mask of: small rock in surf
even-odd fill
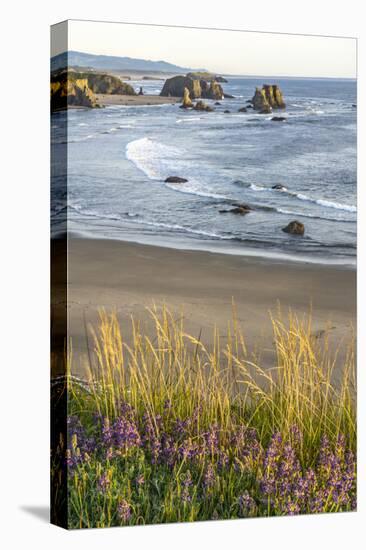
[[[295,220],[295,221],[290,222],[286,227],[282,228],[282,232],[283,231],[290,234],[297,235],[304,235],[305,229],[304,225],[300,222]]]
[[[236,207],[235,208],[227,210],[219,210],[219,213],[230,213],[242,215],[248,214],[252,209],[247,205],[243,205],[245,204],[241,205],[237,205],[239,206],[232,205]]]
[[[188,180],[184,178],[176,176],[171,176],[167,178],[164,181],[168,183],[183,183],[188,182]]]

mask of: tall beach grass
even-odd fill
[[[265,368],[249,353],[233,307],[233,314],[224,340],[214,328],[210,347],[206,348],[199,337],[185,333],[183,315],[176,319],[165,307],[149,309],[149,313],[154,329],[149,337],[138,322],[131,318],[133,338],[126,342],[117,315],[101,311],[99,327],[92,327],[93,348],[87,363],[88,379],[82,382],[73,376],[72,341],[68,349],[65,389],[68,393],[68,439],[59,445],[58,454],[65,457],[68,469],[69,526],[74,528],[305,513],[327,512],[353,510],[356,505],[356,433],[354,344],[352,337],[342,361],[329,349],[326,332],[320,339],[312,330],[311,316],[300,318],[290,312],[284,317],[279,313],[271,319],[273,330],[273,366]]]

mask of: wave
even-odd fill
[[[86,141],[96,136],[94,135],[96,134],[89,134],[89,135],[79,138],[70,139],[66,141],[60,142],[61,143],[77,143]]]
[[[175,191],[205,197],[220,199],[230,199],[229,197],[216,193],[209,187],[196,179],[191,177],[192,163],[186,160],[183,152],[176,148],[145,137],[140,139],[129,142],[126,147],[126,157],[150,179],[157,181],[164,182],[165,186]],[[168,183],[164,181],[168,176],[177,175],[188,180],[187,182],[178,184]]]
[[[274,210],[281,214],[290,215],[296,217],[304,217],[314,219],[346,223],[348,222],[353,223],[353,220],[347,220],[339,218],[337,218],[329,216],[321,216],[313,214],[302,212],[295,212],[293,211],[280,208],[274,208]]]
[[[191,234],[208,237],[216,239],[225,240],[236,240],[236,237],[232,236],[227,236],[218,234],[213,232],[209,232],[202,230],[200,230],[179,225],[180,224],[169,224],[161,222],[153,222],[145,220],[131,220],[131,222],[141,225],[145,225],[164,229],[180,231]]]
[[[314,203],[324,207],[342,210],[354,213],[358,212],[357,211],[357,207],[352,205],[345,204],[331,201],[324,199],[313,199],[303,194],[289,193],[295,196],[299,199],[305,201]]]
[[[202,118],[200,117],[186,117],[183,119],[178,119],[177,118],[176,123],[189,122],[193,122],[202,120]]]
[[[325,199],[316,198],[312,198],[306,195],[301,193],[297,193],[290,191],[285,187],[279,189],[275,189],[268,187],[262,186],[255,184],[249,184],[248,187],[255,191],[263,192],[261,191],[286,193],[288,195],[303,201],[310,202],[326,208],[331,208],[345,211],[353,213],[357,213],[357,206],[332,201]],[[237,184],[239,182],[234,182]]]

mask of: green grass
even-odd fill
[[[354,344],[352,337],[343,363],[329,350],[326,333],[322,339],[314,337],[310,316],[299,319],[291,313],[283,320],[280,315],[272,319],[274,354],[273,368],[265,369],[249,354],[233,308],[233,317],[223,344],[217,329],[213,332],[211,348],[207,349],[199,339],[186,333],[182,319],[176,320],[165,307],[159,311],[155,308],[149,311],[155,334],[149,338],[132,318],[132,342],[125,342],[116,314],[100,313],[100,326],[93,332],[94,348],[87,365],[88,381],[81,385],[72,375],[72,352],[69,353],[67,383],[69,417],[79,424],[68,442],[69,471],[69,527],[100,527],[114,525],[169,522],[349,510],[355,507],[355,472],[356,432]],[[116,421],[126,422],[136,430],[140,439],[139,443],[112,443],[110,448],[103,441],[103,427],[113,426]],[[299,489],[314,472],[314,477],[303,495]],[[165,448],[167,440],[175,451],[154,450],[155,444]],[[86,442],[91,438],[96,439],[90,453]],[[246,443],[238,443],[239,433],[245,433]],[[344,483],[341,495],[336,487],[340,479]],[[193,459],[186,449],[196,449]],[[181,434],[177,427],[183,422],[185,426]],[[276,442],[276,434],[281,434],[280,443]],[[271,490],[263,489],[271,482]],[[207,441],[211,434],[215,442]]]

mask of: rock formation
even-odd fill
[[[295,220],[295,221],[290,222],[286,227],[282,228],[282,231],[295,235],[304,235],[305,229],[304,225],[300,222]]]
[[[75,73],[77,78],[87,78],[89,87],[94,93],[105,94],[133,95],[137,95],[134,89],[131,85],[124,82],[119,78],[109,74],[89,72],[81,73]]]
[[[265,93],[265,90],[257,87],[255,93],[253,97],[253,108],[261,113],[271,113],[272,111],[271,105],[269,103]]]
[[[245,204],[238,204],[240,205],[233,204],[234,208],[227,210],[219,210],[219,213],[230,213],[242,215],[248,214],[252,209],[249,205]]]
[[[201,98],[206,99],[221,99],[225,96],[223,90],[220,84],[213,80],[209,83],[207,80],[193,78],[187,75],[188,76],[178,76],[167,79],[159,96],[170,97],[182,97],[186,87],[189,91],[190,97],[192,100]]]
[[[103,94],[113,94],[136,95],[132,86],[123,82],[119,78],[106,74],[90,72],[82,72],[71,70],[63,70],[54,72],[51,76],[51,106],[52,110],[61,109],[66,109],[67,105],[71,105],[89,107],[100,107],[94,94],[100,93]]]
[[[185,87],[184,90],[183,94],[183,98],[182,105],[179,107],[184,108],[192,108],[193,106],[193,104],[190,98],[190,93],[187,87]]]
[[[88,85],[88,80],[84,78],[78,78],[70,77],[70,74],[66,71],[64,71],[51,78],[51,83],[50,87],[51,95],[51,111],[66,109],[68,105],[86,107],[92,108],[96,107],[100,107],[93,92]]]
[[[226,83],[228,82],[224,77],[213,74],[208,72],[203,71],[201,72],[193,72],[187,73],[187,77],[189,77],[193,79],[205,80],[210,81],[214,80],[214,81],[222,83]]]
[[[205,111],[210,112],[214,111],[213,107],[212,107],[209,105],[208,105],[201,100],[199,100],[194,106],[194,110],[201,111]]]
[[[187,179],[181,177],[175,176],[168,176],[164,181],[168,183],[184,183],[188,181]]]
[[[272,112],[272,109],[280,109],[285,108],[285,103],[283,99],[282,93],[280,89],[277,85],[270,85],[264,84],[261,89],[257,87],[254,95],[252,99],[253,108],[261,113],[268,113]]]

